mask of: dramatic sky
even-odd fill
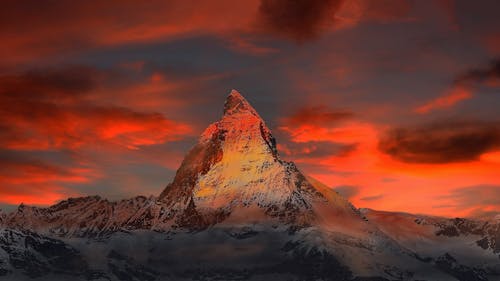
[[[232,88],[239,90],[257,109],[275,135],[283,158],[295,161],[304,172],[322,181],[347,197],[358,207],[452,216],[487,216],[500,211],[500,30],[500,1],[438,0],[432,1],[380,0],[311,0],[115,1],[14,1],[1,1],[0,14],[0,207],[8,210],[19,204],[48,205],[64,198],[98,194],[113,200],[139,195],[158,195],[172,178],[184,155],[207,125],[221,117],[224,99]]]

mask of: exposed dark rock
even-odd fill
[[[199,175],[203,175],[207,173],[212,166],[221,160],[223,155],[222,144],[225,138],[225,131],[215,128],[216,132],[215,131],[210,141],[199,143],[188,152],[177,172],[172,183],[170,183],[160,195],[159,200],[171,205],[177,202],[188,205],[190,197]]]
[[[240,229],[236,229],[229,232],[228,235],[234,238],[239,239],[245,239],[258,235],[259,232],[256,231],[249,227],[244,227]]]
[[[485,237],[477,241],[476,242],[477,245],[484,249],[488,249],[489,245],[489,242],[487,237]]]
[[[3,230],[0,236],[0,246],[8,255],[8,260],[13,268],[21,270],[28,276],[33,278],[43,276],[50,273],[58,273],[68,275],[84,275],[88,269],[87,263],[76,250],[59,240],[54,239],[42,236],[35,233],[14,231],[10,230]],[[9,270],[2,270],[3,274],[8,274]]]
[[[129,281],[152,281],[157,279],[158,273],[153,270],[142,265],[136,263],[133,259],[120,254],[113,250],[108,254],[108,266],[111,273],[115,275],[118,280]]]
[[[289,261],[285,262],[273,268],[273,271],[281,273],[287,273],[295,275],[301,280],[307,281],[311,280],[339,281],[350,280],[354,279],[352,273],[347,267],[342,264],[331,254],[316,248],[309,249],[297,248],[292,251],[294,257]]]
[[[447,253],[438,258],[435,262],[436,266],[440,269],[447,273],[448,273],[456,278],[461,281],[487,281],[486,274],[485,270],[472,268],[459,264],[457,260],[449,254]]]

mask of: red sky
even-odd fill
[[[215,1],[77,1],[66,2],[4,1],[0,13],[0,206],[9,210],[20,203],[49,205],[67,197],[98,194],[114,200],[136,195],[157,195],[172,178],[183,156],[206,126],[220,117],[225,97],[233,87],[242,92],[266,120],[277,138],[282,157],[295,161],[304,172],[322,181],[347,197],[358,207],[452,216],[487,216],[500,211],[500,41],[499,5],[497,1],[336,0],[300,1],[273,0]]]

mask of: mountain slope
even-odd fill
[[[318,191],[292,163],[281,160],[278,153],[275,140],[265,123],[254,109],[237,91],[233,90],[225,102],[224,114],[221,120],[210,125],[203,133],[197,145],[188,153],[171,184],[161,193],[159,200],[163,202],[170,208],[182,213],[184,224],[213,224],[229,218],[233,223],[240,219],[246,222],[250,220],[257,221],[276,217],[280,222],[298,225],[310,225],[325,208],[350,216],[357,216],[349,202],[331,190]]]
[[[156,198],[152,197],[148,198],[141,196],[115,202],[111,202],[98,196],[89,196],[91,197],[70,198],[47,208],[43,208],[27,206],[22,204],[13,212],[7,215],[4,220],[3,225],[10,228],[27,230],[64,237],[93,237],[107,235],[117,231],[124,231],[136,229],[150,229],[162,225],[163,214],[167,213],[163,207],[157,204]]]

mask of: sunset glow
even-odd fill
[[[350,200],[356,207],[456,217],[483,217],[500,212],[500,20],[497,15],[500,7],[494,0],[480,7],[472,1],[403,1],[395,0],[311,1],[310,13],[298,13],[303,7],[280,1],[256,0],[232,1],[201,1],[195,5],[176,0],[139,3],[127,1],[72,1],[47,4],[35,2],[28,11],[21,2],[9,1],[1,8],[0,84],[0,209],[11,210],[20,204],[48,206],[68,197],[98,194],[112,200],[138,195],[158,195],[172,179],[184,156],[207,126],[221,117],[223,100],[233,88],[238,89],[252,104],[275,135],[281,157],[296,163],[303,173],[322,182]],[[211,186],[206,186],[198,193],[211,195]],[[223,167],[228,171],[241,167]]]

